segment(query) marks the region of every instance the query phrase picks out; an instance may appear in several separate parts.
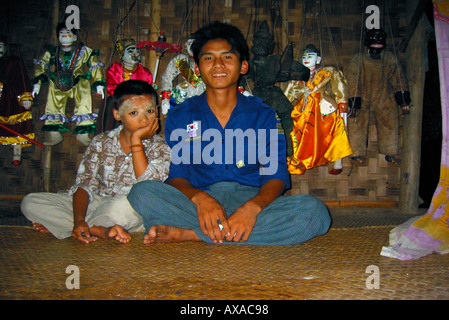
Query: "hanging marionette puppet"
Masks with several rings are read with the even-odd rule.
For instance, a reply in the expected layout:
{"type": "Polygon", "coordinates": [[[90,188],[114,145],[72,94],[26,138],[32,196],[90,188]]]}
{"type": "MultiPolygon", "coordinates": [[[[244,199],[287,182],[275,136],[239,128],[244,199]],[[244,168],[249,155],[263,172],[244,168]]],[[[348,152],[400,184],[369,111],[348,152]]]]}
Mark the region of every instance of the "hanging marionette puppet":
{"type": "Polygon", "coordinates": [[[290,81],[285,91],[286,96],[295,105],[291,115],[293,122],[293,130],[291,134],[293,145],[293,154],[288,159],[288,168],[291,174],[302,174],[308,169],[323,165],[329,162],[334,162],[334,167],[329,173],[338,174],[342,172],[342,166],[341,159],[352,154],[352,150],[346,132],[344,119],[347,112],[348,100],[347,82],[342,72],[332,67],[318,67],[321,61],[320,51],[313,45],[307,45],[303,52],[302,59],[302,64],[311,70],[310,79],[306,81],[290,81]]]}
{"type": "Polygon", "coordinates": [[[0,39],[0,132],[0,144],[13,146],[13,165],[20,166],[21,160],[22,147],[27,147],[31,145],[30,142],[35,136],[32,123],[32,115],[30,109],[33,103],[33,99],[31,95],[31,86],[25,66],[22,59],[18,56],[12,55],[6,55],[6,46],[7,44],[6,37],[1,36],[0,39]]]}
{"type": "Polygon", "coordinates": [[[112,114],[111,101],[115,88],[120,83],[129,80],[141,80],[153,85],[153,77],[149,69],[141,65],[141,51],[137,46],[137,42],[133,39],[123,39],[116,42],[115,47],[120,56],[120,62],[113,62],[111,66],[106,71],[106,84],[108,96],[104,109],[100,118],[100,125],[98,125],[98,132],[112,130],[117,124],[112,114]]]}
{"type": "Polygon", "coordinates": [[[381,29],[371,29],[365,32],[364,44],[368,48],[367,52],[358,54],[353,57],[349,65],[346,74],[348,80],[350,95],[349,104],[348,135],[354,152],[351,158],[363,164],[366,160],[366,154],[370,117],[374,115],[377,132],[379,153],[384,154],[387,162],[400,163],[398,156],[399,132],[399,112],[397,105],[401,108],[401,114],[405,115],[409,113],[410,96],[403,71],[399,61],[393,53],[385,50],[387,34],[381,29]]]}
{"type": "Polygon", "coordinates": [[[76,122],[73,132],[82,144],[87,145],[91,142],[89,134],[95,134],[95,120],[99,116],[92,111],[91,87],[104,100],[104,90],[105,86],[103,65],[98,56],[100,50],[92,50],[81,42],[77,43],[77,35],[62,23],[57,26],[57,32],[59,43],[58,47],[51,45],[39,60],[35,60],[35,76],[32,82],[34,84],[33,97],[38,95],[42,84],[49,84],[45,113],[40,119],[45,121],[42,131],[46,133],[44,140],[44,145],[51,146],[59,143],[64,140],[61,132],[69,131],[63,123],[76,122]],[[69,120],[65,113],[66,104],[69,97],[75,101],[74,115],[69,120]]]}
{"type": "Polygon", "coordinates": [[[106,70],[106,82],[108,95],[112,96],[116,86],[121,82],[133,79],[134,80],[141,80],[151,84],[153,83],[153,78],[150,70],[141,65],[141,54],[140,49],[137,48],[137,42],[133,39],[124,39],[116,42],[115,47],[121,58],[121,63],[115,62],[106,70]]]}
{"type": "MultiPolygon", "coordinates": [[[[254,57],[249,61],[250,69],[248,73],[241,78],[242,84],[248,79],[253,79],[254,85],[252,92],[255,96],[259,97],[268,105],[275,109],[280,120],[281,128],[284,132],[287,144],[287,155],[291,155],[293,151],[291,142],[289,138],[293,125],[291,117],[292,107],[291,103],[285,96],[281,88],[275,85],[278,82],[285,82],[291,80],[305,80],[309,78],[310,71],[298,62],[293,60],[293,52],[288,59],[283,60],[283,56],[279,55],[273,55],[275,44],[273,36],[270,34],[267,22],[263,21],[258,30],[254,35],[251,51],[254,57]]],[[[287,48],[290,49],[292,50],[292,46],[287,48]]]]}
{"type": "Polygon", "coordinates": [[[193,53],[190,49],[194,39],[188,39],[185,44],[186,53],[181,53],[172,58],[169,62],[162,76],[161,83],[161,92],[162,100],[161,104],[162,112],[165,116],[168,113],[169,109],[181,103],[188,98],[196,95],[200,95],[206,88],[201,78],[195,74],[194,69],[195,62],[193,58],[193,53]],[[177,78],[179,83],[177,85],[176,83],[177,78]],[[178,75],[182,77],[180,81],[178,75]]]}

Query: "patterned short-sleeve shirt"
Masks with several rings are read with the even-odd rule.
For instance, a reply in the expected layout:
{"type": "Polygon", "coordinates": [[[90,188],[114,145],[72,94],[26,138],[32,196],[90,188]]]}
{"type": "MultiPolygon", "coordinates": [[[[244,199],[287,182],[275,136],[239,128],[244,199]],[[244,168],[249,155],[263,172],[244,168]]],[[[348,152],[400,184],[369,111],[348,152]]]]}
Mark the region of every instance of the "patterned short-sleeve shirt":
{"type": "Polygon", "coordinates": [[[82,188],[88,192],[91,200],[93,194],[97,194],[101,196],[114,196],[118,194],[127,195],[134,184],[140,181],[147,180],[165,181],[168,176],[170,163],[170,158],[171,152],[169,147],[161,136],[156,134],[151,138],[142,141],[147,159],[148,159],[148,165],[144,173],[137,178],[135,176],[131,153],[125,154],[119,141],[119,134],[123,126],[119,127],[110,131],[102,133],[94,137],[85,152],[78,169],[75,185],[69,190],[70,199],[78,188],[82,188]]]}

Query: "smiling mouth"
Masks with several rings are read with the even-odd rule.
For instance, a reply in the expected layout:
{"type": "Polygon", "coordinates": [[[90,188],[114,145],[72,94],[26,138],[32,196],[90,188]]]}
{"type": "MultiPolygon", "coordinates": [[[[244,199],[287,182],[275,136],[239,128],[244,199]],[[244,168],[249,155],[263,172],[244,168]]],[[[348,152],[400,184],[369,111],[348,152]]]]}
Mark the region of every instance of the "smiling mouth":
{"type": "Polygon", "coordinates": [[[228,74],[224,73],[216,73],[218,74],[214,74],[211,76],[216,77],[224,77],[228,74]]]}

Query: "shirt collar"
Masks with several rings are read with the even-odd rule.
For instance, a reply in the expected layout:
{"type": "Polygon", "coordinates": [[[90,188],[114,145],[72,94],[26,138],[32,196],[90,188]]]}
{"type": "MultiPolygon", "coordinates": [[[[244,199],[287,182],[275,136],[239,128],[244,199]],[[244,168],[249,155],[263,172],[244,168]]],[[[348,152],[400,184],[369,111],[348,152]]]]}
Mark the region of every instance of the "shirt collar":
{"type": "MultiPolygon", "coordinates": [[[[237,92],[237,103],[232,113],[234,114],[236,113],[240,113],[251,112],[251,106],[248,100],[249,99],[239,92],[237,92]]],[[[198,104],[198,108],[194,108],[192,111],[200,113],[212,113],[212,111],[207,103],[206,92],[205,92],[198,96],[198,99],[200,99],[198,104]]]]}

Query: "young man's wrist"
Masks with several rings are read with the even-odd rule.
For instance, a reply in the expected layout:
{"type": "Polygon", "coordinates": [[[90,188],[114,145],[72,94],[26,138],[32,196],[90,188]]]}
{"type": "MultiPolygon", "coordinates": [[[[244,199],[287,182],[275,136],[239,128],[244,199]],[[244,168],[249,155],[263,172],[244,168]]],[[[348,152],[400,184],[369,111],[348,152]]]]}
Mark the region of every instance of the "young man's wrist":
{"type": "Polygon", "coordinates": [[[196,205],[203,197],[207,197],[209,196],[205,191],[199,190],[191,196],[190,200],[196,205]]]}

